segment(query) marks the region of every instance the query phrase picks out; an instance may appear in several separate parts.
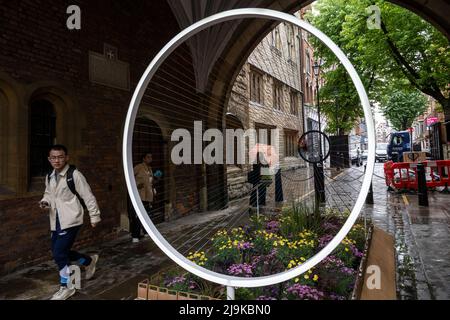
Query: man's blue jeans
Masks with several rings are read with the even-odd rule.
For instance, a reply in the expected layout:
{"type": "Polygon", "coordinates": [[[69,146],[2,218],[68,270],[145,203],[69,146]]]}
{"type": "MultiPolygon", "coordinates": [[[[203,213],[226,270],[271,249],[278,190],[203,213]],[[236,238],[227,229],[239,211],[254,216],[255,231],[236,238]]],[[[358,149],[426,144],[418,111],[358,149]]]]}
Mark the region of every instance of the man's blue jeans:
{"type": "Polygon", "coordinates": [[[59,221],[58,214],[56,216],[56,231],[52,231],[51,236],[52,248],[52,252],[54,260],[58,266],[60,272],[64,267],[69,266],[71,261],[76,261],[81,264],[85,266],[89,265],[92,259],[88,256],[72,250],[71,249],[75,241],[77,234],[81,227],[82,226],[78,226],[62,230],[61,229],[59,221]]]}

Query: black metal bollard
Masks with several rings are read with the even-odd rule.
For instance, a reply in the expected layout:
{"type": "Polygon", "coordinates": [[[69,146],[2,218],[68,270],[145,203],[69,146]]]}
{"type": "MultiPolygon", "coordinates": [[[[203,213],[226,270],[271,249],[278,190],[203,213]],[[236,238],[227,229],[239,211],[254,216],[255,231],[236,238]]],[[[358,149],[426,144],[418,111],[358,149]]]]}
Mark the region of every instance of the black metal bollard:
{"type": "Polygon", "coordinates": [[[284,200],[282,184],[281,168],[279,169],[278,169],[275,175],[275,201],[278,202],[283,202],[284,200]]]}
{"type": "Polygon", "coordinates": [[[450,192],[448,188],[448,183],[445,183],[445,187],[444,188],[441,192],[441,193],[446,194],[450,194],[450,192]]]}
{"type": "Polygon", "coordinates": [[[428,207],[428,192],[426,183],[425,168],[423,164],[424,163],[418,163],[417,166],[417,172],[418,178],[417,176],[418,182],[418,196],[419,206],[423,206],[428,207]]]}
{"type": "MultiPolygon", "coordinates": [[[[374,204],[373,192],[373,188],[372,179],[371,182],[368,194],[366,198],[366,204],[374,204]]],[[[364,172],[366,172],[367,165],[365,165],[364,168],[364,172]]]]}
{"type": "Polygon", "coordinates": [[[324,175],[323,164],[319,163],[315,163],[313,164],[314,172],[314,181],[315,195],[315,199],[317,204],[321,204],[325,203],[325,199],[324,180],[324,175]]]}

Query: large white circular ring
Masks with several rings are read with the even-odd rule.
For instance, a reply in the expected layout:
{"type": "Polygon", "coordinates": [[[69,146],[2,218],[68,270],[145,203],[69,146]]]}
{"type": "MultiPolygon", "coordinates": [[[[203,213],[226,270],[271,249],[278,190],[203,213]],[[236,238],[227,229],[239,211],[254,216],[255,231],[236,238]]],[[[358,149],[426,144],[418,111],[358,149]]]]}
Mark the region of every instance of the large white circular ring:
{"type": "Polygon", "coordinates": [[[152,61],[147,68],[139,82],[131,100],[125,123],[123,143],[123,158],[126,182],[132,203],[140,220],[148,233],[160,249],[170,258],[185,270],[209,281],[232,287],[260,287],[272,285],[292,279],[312,268],[328,256],[343,240],[354,224],[363,206],[368,193],[374,169],[375,159],[375,139],[374,126],[369,101],[363,85],[355,69],[345,55],[336,44],[318,29],[292,15],[276,11],[265,9],[249,8],[225,11],[206,18],[188,27],[173,38],[158,54],[152,61]],[[307,31],[315,36],[331,49],[346,69],[350,76],[356,88],[363,107],[368,133],[368,160],[366,172],[359,195],[351,213],[342,228],[328,245],[315,255],[304,263],[297,267],[280,273],[264,277],[246,278],[225,275],[217,273],[201,267],[190,261],[173,248],[159,232],[147,215],[139,196],[133,172],[132,151],[132,141],[134,124],[140,103],[146,89],[154,74],[167,57],[181,44],[192,36],[207,28],[223,22],[242,18],[264,18],[293,24],[307,31]]]}

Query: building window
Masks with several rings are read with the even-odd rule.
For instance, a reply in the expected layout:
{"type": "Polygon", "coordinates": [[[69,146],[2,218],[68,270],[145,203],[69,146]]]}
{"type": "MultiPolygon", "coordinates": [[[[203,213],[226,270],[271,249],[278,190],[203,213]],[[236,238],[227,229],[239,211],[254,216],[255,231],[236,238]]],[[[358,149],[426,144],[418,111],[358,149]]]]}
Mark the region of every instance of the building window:
{"type": "Polygon", "coordinates": [[[291,92],[290,95],[290,113],[297,116],[298,114],[299,105],[298,102],[298,97],[297,93],[293,92],[291,92]]]}
{"type": "Polygon", "coordinates": [[[258,144],[273,145],[272,143],[276,143],[276,141],[272,141],[272,130],[277,128],[273,126],[268,125],[259,123],[255,123],[256,137],[256,143],[258,144]]]}
{"type": "Polygon", "coordinates": [[[282,110],[282,98],[283,94],[282,85],[279,81],[275,80],[274,79],[273,86],[273,108],[277,110],[282,110]]]}
{"type": "Polygon", "coordinates": [[[255,70],[251,70],[250,75],[250,100],[257,103],[262,104],[263,102],[263,75],[255,70]]]}
{"type": "Polygon", "coordinates": [[[309,75],[311,75],[310,69],[311,71],[311,66],[310,55],[308,51],[306,53],[306,58],[305,63],[306,73],[309,75]]]}
{"type": "Polygon", "coordinates": [[[287,28],[288,32],[287,38],[288,46],[288,56],[293,62],[295,59],[295,44],[294,27],[291,25],[290,24],[287,28]]]}
{"type": "Polygon", "coordinates": [[[30,110],[30,133],[29,137],[30,145],[30,174],[31,178],[43,177],[51,171],[51,167],[48,158],[49,149],[56,141],[56,114],[53,106],[48,100],[37,100],[32,102],[30,110]]]}
{"type": "Polygon", "coordinates": [[[280,51],[281,51],[282,47],[281,38],[279,28],[278,26],[277,29],[276,27],[272,33],[272,41],[271,45],[280,51]]]}
{"type": "Polygon", "coordinates": [[[298,132],[285,130],[285,157],[295,157],[296,155],[296,148],[297,142],[298,132]]]}

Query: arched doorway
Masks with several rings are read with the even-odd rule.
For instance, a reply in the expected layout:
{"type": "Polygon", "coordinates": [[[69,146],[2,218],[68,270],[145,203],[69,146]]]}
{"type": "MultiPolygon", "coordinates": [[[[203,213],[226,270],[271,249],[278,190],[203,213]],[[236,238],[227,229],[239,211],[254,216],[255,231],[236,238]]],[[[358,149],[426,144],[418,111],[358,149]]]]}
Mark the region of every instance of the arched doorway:
{"type": "Polygon", "coordinates": [[[146,118],[137,118],[134,129],[132,150],[133,154],[133,164],[134,166],[142,162],[142,158],[148,153],[152,154],[153,161],[151,166],[154,174],[159,170],[162,174],[161,178],[154,177],[154,187],[156,190],[156,194],[152,207],[152,220],[155,224],[163,222],[165,218],[165,201],[167,197],[165,186],[165,181],[167,173],[166,167],[165,144],[161,129],[157,123],[146,118]]]}

